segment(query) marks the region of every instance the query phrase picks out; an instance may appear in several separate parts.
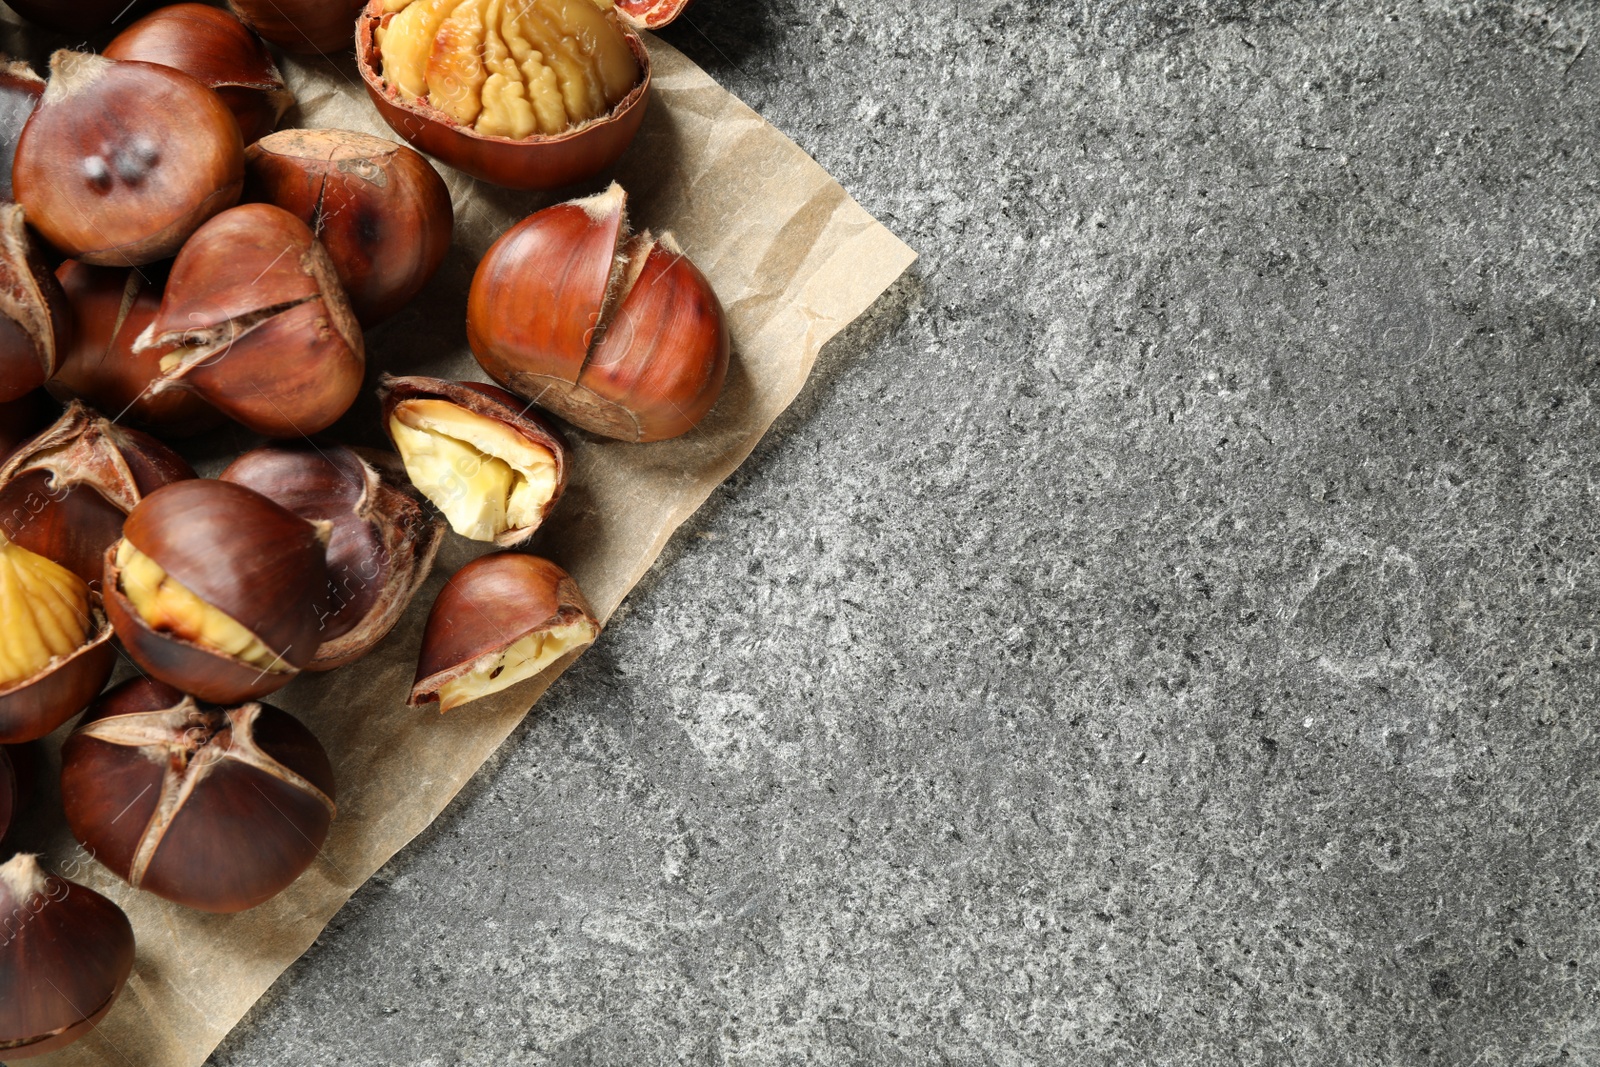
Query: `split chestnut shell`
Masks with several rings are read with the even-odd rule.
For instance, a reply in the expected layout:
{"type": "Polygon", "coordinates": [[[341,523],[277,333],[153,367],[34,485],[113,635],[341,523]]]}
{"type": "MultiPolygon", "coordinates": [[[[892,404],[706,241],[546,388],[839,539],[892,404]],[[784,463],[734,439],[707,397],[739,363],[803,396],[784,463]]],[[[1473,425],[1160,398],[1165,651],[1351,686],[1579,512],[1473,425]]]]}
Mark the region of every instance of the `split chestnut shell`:
{"type": "Polygon", "coordinates": [[[61,798],[68,822],[76,838],[104,865],[133,886],[200,911],[231,913],[255,907],[288,887],[317,858],[335,814],[335,781],[327,754],[312,733],[290,714],[260,702],[225,708],[205,705],[160,682],[138,678],[113,689],[84,717],[62,748],[61,798]]]}
{"type": "Polygon", "coordinates": [[[72,319],[65,294],[28,233],[23,208],[15,204],[0,205],[0,403],[14,401],[43,385],[56,371],[62,352],[72,341],[72,319]]]}

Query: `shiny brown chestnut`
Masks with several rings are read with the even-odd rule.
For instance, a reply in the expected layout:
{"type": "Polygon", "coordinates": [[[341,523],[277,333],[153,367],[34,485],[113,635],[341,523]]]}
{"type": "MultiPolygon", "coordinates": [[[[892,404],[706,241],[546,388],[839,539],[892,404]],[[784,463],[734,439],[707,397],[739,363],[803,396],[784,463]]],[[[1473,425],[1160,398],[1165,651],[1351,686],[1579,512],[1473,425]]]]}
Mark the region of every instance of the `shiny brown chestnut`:
{"type": "Polygon", "coordinates": [[[332,54],[350,48],[355,18],[365,0],[228,0],[232,11],[266,40],[288,51],[306,54],[332,54]]]}
{"type": "Polygon", "coordinates": [[[158,347],[134,353],[132,343],[153,319],[161,303],[166,273],[152,267],[134,268],[97,267],[67,259],[55,272],[70,305],[74,322],[72,344],[63,350],[54,379],[47,386],[50,392],[65,399],[75,398],[124,422],[170,437],[188,437],[214,428],[226,421],[223,415],[192,391],[177,389],[156,392],[152,386],[162,377],[161,360],[172,353],[172,347],[158,347]]]}
{"type": "Polygon", "coordinates": [[[45,390],[37,390],[13,401],[0,403],[0,464],[4,463],[16,450],[60,416],[60,408],[45,390]]]}
{"type": "Polygon", "coordinates": [[[72,402],[54,423],[13,454],[0,468],[0,536],[67,567],[87,583],[96,584],[102,576],[104,551],[122,535],[123,521],[144,496],[170,483],[194,477],[194,472],[181,457],[149,435],[119,425],[80,403],[72,402]]]}
{"type": "Polygon", "coordinates": [[[64,50],[52,55],[50,80],[20,139],[13,170],[14,192],[36,230],[65,255],[99,265],[140,265],[171,256],[206,219],[237,202],[243,181],[243,145],[235,119],[217,95],[187,75],[170,68],[142,62],[121,62],[94,55],[64,50]]]}
{"type": "MultiPolygon", "coordinates": [[[[480,130],[481,122],[463,122],[459,86],[480,94],[489,77],[482,58],[491,52],[468,42],[472,32],[465,23],[458,29],[430,13],[424,30],[435,31],[433,38],[407,46],[407,50],[430,49],[436,41],[460,40],[465,47],[430,60],[430,68],[445,100],[417,92],[423,85],[406,85],[408,77],[385,66],[383,40],[405,5],[386,0],[369,0],[355,27],[357,65],[370,97],[390,127],[417,148],[477,178],[516,189],[557,188],[590,178],[620,158],[637,134],[645,114],[651,83],[651,60],[642,39],[621,11],[603,11],[608,27],[602,34],[587,26],[564,33],[566,41],[587,41],[592,49],[598,40],[619,34],[633,60],[626,92],[604,94],[611,106],[601,115],[562,127],[554,122],[555,132],[535,132],[514,136],[480,130]]],[[[570,65],[577,70],[595,70],[592,55],[570,65]]],[[[573,89],[574,98],[591,97],[600,87],[573,89]]],[[[484,129],[509,130],[503,119],[484,129]]],[[[444,0],[416,0],[438,7],[444,0]]],[[[535,53],[542,51],[531,42],[522,43],[535,53]]],[[[551,85],[557,76],[547,68],[551,85]]],[[[482,19],[484,10],[471,13],[482,19]]]]}
{"type": "Polygon", "coordinates": [[[327,525],[309,522],[254,491],[231,482],[197,479],[171,484],[145,497],[126,519],[122,539],[106,553],[103,585],[107,615],[127,652],[147,673],[203,700],[233,705],[279,690],[316,657],[328,585],[326,563],[327,525]]]}
{"type": "Polygon", "coordinates": [[[446,526],[428,514],[410,488],[397,457],[387,453],[352,449],[342,445],[300,441],[275,443],[243,454],[221,473],[221,479],[249,487],[305,519],[331,524],[326,560],[330,588],[321,619],[320,646],[306,670],[329,670],[351,663],[371,650],[391,631],[430,572],[446,526]]]}
{"type": "Polygon", "coordinates": [[[419,377],[385,377],[380,381],[379,394],[384,428],[395,445],[411,483],[441,511],[454,530],[463,537],[508,546],[523,543],[537,530],[564,492],[568,477],[566,445],[558,431],[514,395],[492,385],[419,377]]]}
{"type": "Polygon", "coordinates": [[[67,569],[8,540],[0,539],[0,744],[20,744],[44,736],[86,706],[105,683],[114,664],[111,631],[97,597],[87,583],[67,569]]]}
{"type": "Polygon", "coordinates": [[[335,811],[333,774],[327,754],[313,734],[293,716],[273,706],[254,702],[230,707],[203,705],[165,683],[136,678],[109,691],[85,716],[62,747],[61,799],[71,831],[94,857],[131,885],[199,911],[233,913],[257,906],[287,888],[309,867],[325,842],[335,811]]]}
{"type": "Polygon", "coordinates": [[[408,303],[436,273],[449,249],[453,226],[453,208],[448,189],[434,168],[414,150],[389,140],[354,131],[331,129],[310,130],[294,129],[273,134],[247,149],[246,200],[270,203],[289,211],[308,225],[329,254],[358,320],[369,327],[393,315],[408,303]]]}
{"type": "Polygon", "coordinates": [[[45,81],[24,61],[7,61],[0,57],[0,199],[13,200],[12,181],[12,167],[21,133],[44,91],[45,81]]]}
{"type": "Polygon", "coordinates": [[[127,917],[113,902],[85,887],[44,871],[35,855],[19,854],[0,867],[0,909],[5,937],[0,942],[0,1014],[0,1056],[10,1063],[61,1049],[88,1033],[108,1012],[127,981],[135,962],[135,938],[127,917]]]}
{"type": "Polygon", "coordinates": [[[216,92],[233,114],[247,146],[272,131],[294,100],[270,54],[260,39],[235,16],[222,9],[199,3],[180,3],[160,8],[126,28],[102,52],[109,59],[143,61],[179,70],[216,92]]]}
{"type": "Polygon", "coordinates": [[[529,217],[499,238],[479,264],[468,297],[468,342],[481,365],[498,383],[591,433],[632,442],[657,441],[681,435],[699,424],[715,403],[726,378],[730,345],[724,309],[705,277],[679,249],[670,234],[629,236],[625,192],[615,183],[600,195],[553,206],[529,217]]]}
{"type": "Polygon", "coordinates": [[[412,707],[438,701],[442,713],[497,692],[540,674],[562,656],[593,643],[601,628],[573,578],[549,560],[513,552],[498,552],[469,563],[449,579],[436,600],[427,623],[413,689],[408,702],[412,707]]]}
{"type": "Polygon", "coordinates": [[[328,256],[305,223],[280,207],[249,203],[224,212],[202,226],[184,246],[172,268],[159,311],[133,344],[135,354],[162,348],[171,349],[160,361],[163,375],[151,389],[156,396],[173,389],[189,389],[226,416],[261,434],[282,437],[310,435],[324,430],[347,411],[359,393],[365,368],[364,339],[328,256]]]}
{"type": "Polygon", "coordinates": [[[23,208],[13,203],[0,204],[0,402],[14,401],[40,387],[55,372],[62,351],[72,340],[72,320],[64,293],[30,237],[23,208]]]}

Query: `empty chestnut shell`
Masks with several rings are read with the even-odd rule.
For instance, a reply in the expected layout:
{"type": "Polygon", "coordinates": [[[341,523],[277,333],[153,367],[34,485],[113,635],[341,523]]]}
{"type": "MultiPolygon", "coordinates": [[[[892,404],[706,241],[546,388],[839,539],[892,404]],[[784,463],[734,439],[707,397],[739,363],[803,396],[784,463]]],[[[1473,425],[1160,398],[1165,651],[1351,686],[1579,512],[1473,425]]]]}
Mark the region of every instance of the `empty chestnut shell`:
{"type": "Polygon", "coordinates": [[[499,383],[571,423],[596,434],[631,442],[655,441],[678,436],[695,427],[714,405],[726,377],[730,345],[724,310],[706,278],[677,247],[670,235],[628,237],[626,194],[615,184],[598,196],[553,206],[527,218],[496,241],[479,265],[468,297],[468,341],[481,366],[499,383]]]}
{"type": "Polygon", "coordinates": [[[20,854],[0,867],[0,915],[5,916],[6,937],[0,944],[0,1054],[8,1063],[59,1050],[85,1035],[104,1017],[123,988],[135,962],[135,938],[127,917],[114,903],[90,889],[43,871],[34,855],[20,854]]]}
{"type": "Polygon", "coordinates": [[[56,370],[61,352],[72,340],[72,322],[66,298],[55,277],[30,238],[23,208],[13,203],[0,205],[0,402],[14,401],[42,386],[56,370]]]}
{"type": "Polygon", "coordinates": [[[226,11],[200,3],[180,3],[164,7],[139,20],[118,35],[102,52],[109,59],[147,62],[179,70],[216,92],[234,116],[246,145],[271,132],[294,101],[274,61],[260,39],[236,17],[226,11]]]}
{"type": "Polygon", "coordinates": [[[15,198],[27,209],[29,222],[65,255],[98,265],[139,265],[171,256],[205,220],[236,202],[243,183],[243,146],[236,121],[218,96],[185,73],[148,63],[115,61],[99,56],[63,50],[52,55],[50,81],[19,142],[13,172],[15,198]]]}
{"type": "Polygon", "coordinates": [[[543,522],[563,493],[568,476],[566,446],[559,433],[519,398],[493,385],[428,378],[384,376],[378,389],[384,427],[396,447],[411,483],[441,511],[458,535],[509,547],[526,541],[543,522]]]}
{"type": "Polygon", "coordinates": [[[104,587],[107,613],[125,649],[147,673],[203,700],[231,705],[279,690],[316,657],[328,585],[325,555],[328,528],[303,519],[254,491],[229,482],[198,479],[171,484],[145,497],[126,519],[123,539],[106,552],[104,587]]]}
{"type": "MultiPolygon", "coordinates": [[[[477,178],[514,189],[553,189],[590,178],[617,160],[632,142],[644,118],[651,82],[649,53],[635,30],[613,12],[605,16],[614,19],[639,69],[638,82],[605,115],[555,133],[516,138],[480,133],[433,106],[427,98],[409,99],[384,73],[378,33],[397,17],[385,0],[369,0],[355,27],[357,64],[368,93],[385,121],[411,145],[477,178]]],[[[455,74],[458,83],[470,81],[455,74]]]]}
{"type": "Polygon", "coordinates": [[[365,655],[391,631],[430,572],[444,531],[444,523],[428,514],[413,494],[397,458],[391,454],[352,449],[341,445],[305,441],[277,443],[243,454],[219,477],[252,489],[307,520],[326,522],[332,526],[327,551],[329,590],[316,657],[305,669],[319,671],[343,666],[365,655]]]}
{"type": "Polygon", "coordinates": [[[189,389],[230,418],[259,433],[280,437],[306,436],[324,430],[347,411],[359,393],[365,369],[364,340],[328,256],[305,223],[288,212],[268,204],[246,204],[224,212],[202,226],[184,246],[172,268],[159,311],[133,344],[134,353],[171,349],[161,360],[163,376],[152,388],[156,396],[173,389],[189,389]]]}
{"type": "Polygon", "coordinates": [[[44,91],[45,82],[25,61],[6,61],[0,58],[0,199],[13,200],[12,181],[12,167],[21,133],[44,91]]]}
{"type": "Polygon", "coordinates": [[[591,644],[601,631],[598,623],[574,580],[563,570],[548,560],[509,551],[484,556],[466,565],[446,582],[430,612],[409,705],[418,706],[437,701],[443,713],[537,675],[565,654],[591,644]]]}
{"type": "Polygon", "coordinates": [[[172,347],[158,347],[134,353],[133,342],[151,322],[160,306],[166,274],[153,268],[96,267],[68,259],[56,272],[71,308],[74,323],[72,344],[64,350],[48,390],[62,398],[77,398],[121,421],[170,437],[186,437],[215,428],[226,418],[192,391],[175,389],[158,392],[152,386],[162,377],[161,360],[172,353],[172,347]]]}
{"type": "Polygon", "coordinates": [[[355,19],[365,0],[228,0],[234,13],[268,41],[290,52],[313,54],[331,54],[350,48],[355,19]]]}
{"type": "Polygon", "coordinates": [[[0,469],[0,536],[67,567],[87,583],[96,584],[102,576],[104,551],[121,536],[124,519],[144,496],[170,483],[194,477],[194,472],[181,457],[149,435],[116,424],[78,402],[71,402],[57,421],[14,453],[0,469]]]}
{"type": "Polygon", "coordinates": [[[368,327],[382,321],[402,309],[436,273],[449,249],[453,226],[453,208],[448,189],[433,167],[412,148],[353,130],[294,130],[273,134],[247,149],[246,199],[270,203],[289,211],[308,225],[329,254],[357,318],[368,327]]]}
{"type": "Polygon", "coordinates": [[[93,856],[129,884],[185,906],[209,912],[232,913],[255,907],[287,888],[312,863],[326,839],[335,812],[333,772],[325,751],[312,733],[293,716],[268,704],[250,703],[231,708],[203,705],[172,687],[147,679],[134,679],[109,691],[85,716],[62,747],[61,798],[71,831],[93,856]]]}

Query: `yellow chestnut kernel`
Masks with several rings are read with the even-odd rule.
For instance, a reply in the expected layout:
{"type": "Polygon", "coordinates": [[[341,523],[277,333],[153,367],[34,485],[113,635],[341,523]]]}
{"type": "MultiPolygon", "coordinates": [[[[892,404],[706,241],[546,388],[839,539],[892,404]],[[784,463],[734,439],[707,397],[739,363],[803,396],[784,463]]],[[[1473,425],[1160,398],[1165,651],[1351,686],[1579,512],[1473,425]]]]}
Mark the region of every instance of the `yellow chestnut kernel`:
{"type": "Polygon", "coordinates": [[[438,693],[441,712],[446,712],[467,703],[498,692],[539,674],[566,653],[593,643],[598,635],[598,627],[588,619],[580,619],[572,623],[528,634],[497,654],[477,663],[472,671],[440,686],[438,693]]]}
{"type": "Polygon", "coordinates": [[[90,626],[89,586],[69,570],[10,541],[0,540],[0,687],[8,687],[39,675],[54,659],[72,654],[86,643],[90,626]]]}
{"type": "Polygon", "coordinates": [[[270,649],[245,626],[209,604],[169,575],[153,560],[124,540],[118,544],[116,556],[121,592],[148,626],[155,630],[172,634],[186,641],[219,651],[267,672],[282,672],[288,669],[279,654],[270,649]]]}

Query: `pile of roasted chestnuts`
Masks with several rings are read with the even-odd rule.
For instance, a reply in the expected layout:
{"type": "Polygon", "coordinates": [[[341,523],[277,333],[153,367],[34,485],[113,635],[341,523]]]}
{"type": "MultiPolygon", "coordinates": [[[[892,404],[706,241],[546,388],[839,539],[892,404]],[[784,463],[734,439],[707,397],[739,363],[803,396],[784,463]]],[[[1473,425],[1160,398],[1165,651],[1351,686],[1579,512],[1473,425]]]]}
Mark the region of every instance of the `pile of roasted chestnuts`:
{"type": "MultiPolygon", "coordinates": [[[[180,906],[223,914],[255,907],[284,890],[314,863],[335,818],[338,766],[304,723],[265,700],[304,673],[347,668],[386,640],[428,578],[443,538],[454,535],[493,547],[446,580],[427,617],[409,705],[447,712],[531,678],[596,640],[601,626],[572,577],[551,561],[520,551],[558,505],[572,471],[569,435],[651,443],[698,427],[718,401],[729,364],[729,332],[717,294],[670,235],[632,230],[620,186],[542,210],[507,231],[481,260],[469,289],[464,337],[493,384],[390,375],[365,333],[415,301],[448,256],[454,224],[451,194],[436,168],[413,147],[352,130],[276,128],[296,104],[273,52],[354,52],[375,108],[411,145],[476,178],[518,188],[549,188],[592,177],[624,152],[645,114],[651,60],[638,30],[671,21],[686,0],[233,0],[229,5],[136,3],[129,24],[123,0],[10,0],[22,18],[85,39],[121,28],[101,51],[58,50],[43,75],[16,61],[0,64],[0,843],[29,811],[35,778],[51,764],[39,741],[60,729],[60,815],[84,849],[79,861],[180,906]],[[262,440],[211,478],[200,478],[172,444],[229,424],[262,440]],[[374,387],[387,450],[351,446],[324,437],[374,387]],[[138,668],[107,689],[120,660],[138,668]]],[[[132,925],[113,901],[21,853],[0,864],[0,1059],[23,1059],[70,1044],[104,1017],[137,963],[132,925]]]]}

